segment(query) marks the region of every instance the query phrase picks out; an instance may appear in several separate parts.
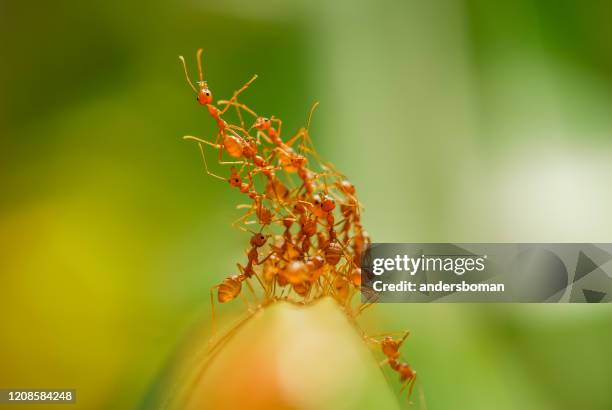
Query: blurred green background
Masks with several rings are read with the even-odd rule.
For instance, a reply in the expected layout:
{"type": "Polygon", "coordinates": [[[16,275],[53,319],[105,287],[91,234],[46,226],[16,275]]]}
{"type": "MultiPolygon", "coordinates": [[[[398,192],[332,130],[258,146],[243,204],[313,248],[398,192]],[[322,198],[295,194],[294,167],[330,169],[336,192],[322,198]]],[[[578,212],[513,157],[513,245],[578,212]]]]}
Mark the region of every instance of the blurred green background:
{"type": "MultiPolygon", "coordinates": [[[[0,2],[0,123],[0,387],[77,388],[81,409],[134,409],[147,400],[175,351],[195,328],[208,328],[208,290],[243,260],[244,237],[230,227],[241,195],[203,174],[196,148],[180,139],[185,134],[213,137],[214,123],[197,104],[182,75],[177,56],[184,53],[193,67],[195,49],[203,46],[208,81],[217,98],[227,97],[254,73],[261,75],[242,99],[260,112],[282,116],[287,131],[303,125],[312,100],[322,101],[311,130],[319,150],[353,180],[366,207],[365,224],[376,242],[469,242],[612,242],[612,3],[598,2],[517,0],[513,2],[465,1],[269,1],[83,2],[58,0],[54,2],[0,2]]],[[[428,409],[611,409],[612,311],[608,306],[520,305],[377,305],[363,320],[372,333],[409,328],[413,333],[404,352],[417,371],[428,409]]],[[[239,314],[241,306],[222,307],[226,319],[239,314]]]]}

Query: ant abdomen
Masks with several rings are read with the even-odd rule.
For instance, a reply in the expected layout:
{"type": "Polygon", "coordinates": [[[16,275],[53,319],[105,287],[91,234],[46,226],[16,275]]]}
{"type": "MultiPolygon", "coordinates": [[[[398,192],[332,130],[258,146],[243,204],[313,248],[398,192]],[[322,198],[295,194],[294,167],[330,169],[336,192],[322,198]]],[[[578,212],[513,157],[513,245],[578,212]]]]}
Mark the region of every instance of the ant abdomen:
{"type": "Polygon", "coordinates": [[[243,148],[243,141],[237,137],[233,135],[227,135],[223,141],[223,145],[225,149],[229,155],[235,158],[239,158],[242,156],[243,148]]]}
{"type": "Polygon", "coordinates": [[[336,242],[330,242],[327,246],[325,250],[325,257],[327,264],[334,265],[338,264],[343,254],[343,250],[341,246],[336,242]]]}
{"type": "Polygon", "coordinates": [[[241,288],[241,276],[232,276],[223,280],[223,281],[218,287],[218,301],[221,303],[225,303],[230,301],[236,298],[240,294],[241,288]]]}

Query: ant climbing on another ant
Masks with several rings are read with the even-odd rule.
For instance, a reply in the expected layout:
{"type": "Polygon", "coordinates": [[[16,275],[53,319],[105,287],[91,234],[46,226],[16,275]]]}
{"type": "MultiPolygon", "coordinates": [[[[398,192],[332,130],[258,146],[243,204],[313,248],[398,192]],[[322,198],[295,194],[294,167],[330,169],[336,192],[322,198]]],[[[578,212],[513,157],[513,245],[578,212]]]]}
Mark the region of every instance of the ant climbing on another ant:
{"type": "MultiPolygon", "coordinates": [[[[198,88],[195,87],[189,76],[185,60],[183,56],[178,56],[183,66],[187,82],[196,94],[196,100],[199,104],[207,107],[209,113],[216,122],[221,133],[228,128],[235,128],[240,129],[240,127],[229,124],[220,117],[226,112],[230,105],[221,110],[214,105],[213,104],[213,96],[211,91],[208,86],[207,81],[204,80],[204,75],[202,67],[202,54],[203,50],[201,48],[197,50],[196,55],[199,75],[198,88]]],[[[233,97],[228,101],[235,101],[240,94],[246,90],[249,86],[257,77],[255,74],[251,79],[246,82],[239,90],[235,91],[233,97]]]]}
{"type": "Polygon", "coordinates": [[[235,106],[238,111],[244,110],[256,119],[250,129],[255,128],[257,131],[257,142],[262,138],[275,145],[274,151],[279,159],[284,169],[289,172],[298,172],[306,184],[305,170],[303,169],[306,163],[306,159],[303,155],[296,153],[292,147],[295,142],[301,139],[302,141],[299,147],[300,151],[304,151],[313,155],[316,159],[320,161],[320,157],[314,146],[310,137],[309,130],[313,114],[320,103],[314,102],[310,110],[306,126],[301,128],[297,133],[286,142],[283,142],[280,137],[282,125],[282,121],[274,116],[270,117],[266,117],[260,116],[247,106],[238,102],[234,97],[232,100],[220,100],[218,104],[225,104],[225,110],[230,106],[235,106]],[[277,128],[274,128],[273,124],[277,124],[277,128]]]}
{"type": "MultiPolygon", "coordinates": [[[[218,159],[219,164],[240,164],[245,162],[240,161],[228,162],[222,160],[222,153],[224,149],[232,158],[239,158],[243,157],[245,148],[247,148],[248,142],[239,132],[249,135],[243,128],[227,123],[222,117],[229,107],[229,105],[221,110],[213,104],[213,96],[204,77],[202,66],[202,49],[198,49],[197,54],[198,71],[199,75],[198,88],[194,85],[189,76],[185,60],[183,56],[178,56],[181,62],[183,67],[186,79],[189,85],[196,94],[196,99],[199,104],[207,107],[209,113],[216,122],[218,129],[217,136],[214,143],[209,141],[192,136],[187,136],[183,139],[193,140],[199,143],[203,158],[204,156],[203,149],[201,144],[205,144],[219,150],[218,159]]],[[[230,101],[234,100],[258,77],[255,75],[238,90],[234,94],[230,101]]],[[[217,175],[209,171],[205,158],[204,159],[207,173],[217,178],[222,178],[217,175]]]]}
{"type": "Polygon", "coordinates": [[[259,142],[262,138],[268,142],[283,148],[290,148],[280,138],[282,123],[280,119],[273,116],[269,118],[258,115],[250,108],[244,104],[238,102],[237,99],[232,100],[219,100],[217,104],[226,105],[226,108],[230,106],[234,106],[242,119],[241,110],[245,111],[255,118],[255,121],[248,130],[255,128],[257,131],[257,136],[256,140],[259,142]],[[273,128],[273,124],[277,124],[277,128],[273,128]]]}
{"type": "MultiPolygon", "coordinates": [[[[187,82],[196,95],[197,103],[205,107],[217,125],[215,142],[189,135],[183,138],[197,142],[207,174],[224,181],[241,193],[240,197],[247,202],[236,207],[245,211],[232,225],[251,234],[246,254],[247,261],[236,264],[239,272],[224,279],[210,290],[213,315],[213,330],[215,326],[215,303],[223,304],[239,298],[245,302],[249,311],[279,301],[307,305],[318,299],[327,297],[335,299],[352,322],[375,300],[377,294],[361,284],[360,259],[370,242],[370,237],[362,226],[361,215],[362,206],[357,197],[355,186],[330,163],[323,163],[313,144],[310,132],[311,120],[319,103],[312,104],[305,125],[285,141],[280,137],[284,121],[274,116],[267,117],[259,115],[238,99],[257,77],[252,77],[227,100],[214,100],[212,91],[205,80],[202,65],[202,48],[196,53],[199,82],[192,83],[184,57],[180,57],[187,82]],[[234,164],[226,175],[224,171],[217,175],[209,170],[205,155],[206,145],[218,150],[218,165],[234,164]],[[353,303],[354,296],[361,293],[362,297],[360,307],[353,303]],[[254,224],[260,225],[259,233],[247,229],[254,224]],[[242,292],[243,282],[250,292],[242,292]],[[236,115],[226,112],[236,109],[236,115]],[[262,286],[254,285],[255,279],[262,286]]],[[[406,390],[410,399],[417,379],[416,372],[401,358],[400,349],[409,334],[405,333],[399,338],[389,336],[365,339],[376,343],[384,356],[383,363],[399,376],[402,391],[406,390]]]]}

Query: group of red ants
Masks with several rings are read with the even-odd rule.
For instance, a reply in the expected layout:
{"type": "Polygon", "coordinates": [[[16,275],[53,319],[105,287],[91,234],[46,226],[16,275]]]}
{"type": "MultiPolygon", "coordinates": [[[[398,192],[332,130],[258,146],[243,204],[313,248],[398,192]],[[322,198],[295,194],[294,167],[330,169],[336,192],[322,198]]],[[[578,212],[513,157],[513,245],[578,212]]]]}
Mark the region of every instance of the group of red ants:
{"type": "MultiPolygon", "coordinates": [[[[202,48],[197,53],[199,80],[195,85],[190,79],[184,57],[180,57],[187,82],[195,93],[197,102],[205,107],[218,126],[215,143],[192,135],[183,138],[197,142],[207,174],[227,183],[248,198],[249,204],[238,206],[248,210],[233,225],[250,234],[246,265],[238,264],[239,274],[228,277],[210,290],[214,316],[214,293],[216,289],[218,302],[225,303],[240,297],[243,282],[262,306],[278,300],[306,304],[325,296],[332,296],[352,318],[360,313],[369,303],[362,304],[355,312],[351,306],[352,297],[361,290],[361,258],[371,239],[361,224],[361,205],[357,198],[355,187],[329,163],[324,164],[310,140],[309,127],[312,115],[318,103],[312,106],[306,127],[301,128],[295,135],[285,141],[281,138],[282,122],[279,118],[260,116],[246,105],[238,101],[238,97],[258,76],[254,76],[227,100],[218,100],[215,104],[202,70],[202,48]],[[206,145],[216,150],[218,164],[230,166],[229,177],[220,176],[209,169],[205,154],[206,145]],[[252,284],[253,278],[261,287],[264,298],[258,297],[252,284]],[[230,109],[235,112],[236,124],[226,121],[226,114],[230,109]],[[308,159],[315,159],[319,171],[314,171],[308,159]],[[254,118],[248,127],[243,112],[254,118]],[[253,225],[260,225],[257,232],[248,228],[253,225]],[[268,253],[262,257],[264,248],[268,253]]],[[[381,339],[365,337],[367,341],[380,346],[388,364],[399,376],[410,397],[416,378],[416,372],[406,363],[401,361],[399,350],[408,335],[406,332],[401,338],[386,336],[381,339]]]]}

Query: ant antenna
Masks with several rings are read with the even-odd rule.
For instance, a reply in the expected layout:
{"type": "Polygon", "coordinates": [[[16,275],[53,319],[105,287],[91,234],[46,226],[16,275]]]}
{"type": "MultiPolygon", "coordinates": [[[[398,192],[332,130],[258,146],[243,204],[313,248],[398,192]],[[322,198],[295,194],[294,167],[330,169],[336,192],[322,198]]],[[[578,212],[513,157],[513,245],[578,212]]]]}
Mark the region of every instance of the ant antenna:
{"type": "Polygon", "coordinates": [[[313,114],[317,107],[318,107],[319,103],[318,101],[315,101],[311,108],[308,118],[307,124],[306,127],[307,131],[309,129],[312,117],[313,114]]]}
{"type": "Polygon", "coordinates": [[[204,82],[204,75],[202,67],[202,57],[203,49],[201,48],[200,47],[197,51],[197,59],[200,84],[203,84],[204,82]]]}
{"type": "Polygon", "coordinates": [[[406,339],[410,334],[409,330],[408,332],[407,330],[401,339],[398,345],[398,347],[402,345],[405,341],[406,339]]]}
{"type": "Polygon", "coordinates": [[[181,56],[179,56],[179,60],[182,62],[182,66],[183,66],[186,79],[191,88],[192,88],[197,95],[198,91],[190,79],[186,65],[186,63],[184,58],[181,54],[181,56]]]}
{"type": "Polygon", "coordinates": [[[246,231],[252,234],[253,235],[255,235],[261,233],[261,231],[259,232],[255,232],[250,229],[246,228],[245,227],[245,231],[246,231]]]}

